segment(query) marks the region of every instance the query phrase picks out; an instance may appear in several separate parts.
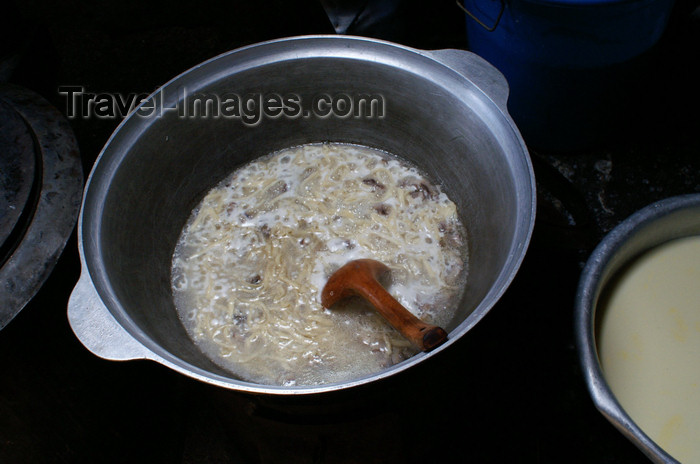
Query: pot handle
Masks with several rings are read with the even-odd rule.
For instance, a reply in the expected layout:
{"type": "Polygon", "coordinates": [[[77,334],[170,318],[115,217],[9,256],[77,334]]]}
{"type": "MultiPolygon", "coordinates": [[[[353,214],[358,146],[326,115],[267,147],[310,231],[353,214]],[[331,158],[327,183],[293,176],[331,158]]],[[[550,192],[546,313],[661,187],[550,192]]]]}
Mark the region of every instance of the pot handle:
{"type": "Polygon", "coordinates": [[[99,357],[110,360],[155,359],[154,354],[135,339],[120,325],[102,301],[89,276],[87,271],[83,268],[80,278],[73,290],[68,303],[68,319],[72,330],[81,343],[90,351],[99,357]]]}
{"type": "Polygon", "coordinates": [[[474,84],[507,115],[507,103],[509,91],[509,87],[506,79],[501,72],[487,61],[478,55],[470,51],[455,49],[443,49],[423,52],[428,56],[444,65],[468,79],[474,84]]]}

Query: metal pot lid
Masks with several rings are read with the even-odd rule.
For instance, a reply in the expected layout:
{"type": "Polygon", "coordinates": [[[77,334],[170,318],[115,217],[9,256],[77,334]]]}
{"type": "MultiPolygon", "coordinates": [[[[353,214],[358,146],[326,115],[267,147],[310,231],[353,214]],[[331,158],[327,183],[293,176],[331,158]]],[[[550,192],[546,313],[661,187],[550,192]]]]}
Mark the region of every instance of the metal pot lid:
{"type": "Polygon", "coordinates": [[[82,196],[83,176],[77,143],[69,125],[60,113],[40,96],[24,88],[4,83],[0,85],[0,329],[6,326],[34,296],[51,272],[75,226],[82,196]]]}

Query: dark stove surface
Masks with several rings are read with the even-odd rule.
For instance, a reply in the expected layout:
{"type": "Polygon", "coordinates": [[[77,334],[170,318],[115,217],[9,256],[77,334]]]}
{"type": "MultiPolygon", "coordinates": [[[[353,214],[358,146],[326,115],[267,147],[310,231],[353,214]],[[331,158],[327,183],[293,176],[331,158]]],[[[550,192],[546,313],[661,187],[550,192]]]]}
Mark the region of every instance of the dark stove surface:
{"type": "MultiPolygon", "coordinates": [[[[66,303],[80,272],[76,237],[72,236],[53,273],[37,296],[0,334],[0,463],[132,463],[136,462],[191,463],[466,463],[644,463],[649,461],[595,410],[583,382],[573,337],[573,300],[583,262],[602,236],[631,213],[652,202],[672,195],[700,192],[700,120],[695,65],[700,57],[700,18],[685,11],[673,20],[669,32],[655,50],[656,72],[642,77],[646,87],[630,120],[620,121],[616,136],[601,146],[573,153],[531,152],[538,182],[538,218],[531,246],[518,276],[497,306],[472,330],[449,349],[400,375],[360,389],[321,396],[286,399],[245,395],[212,388],[149,361],[107,362],[93,356],[74,338],[66,319],[66,303]]],[[[40,1],[13,4],[4,23],[18,31],[13,42],[22,52],[11,80],[39,93],[64,112],[66,100],[56,92],[59,85],[80,85],[93,92],[148,93],[179,73],[208,58],[249,43],[297,34],[334,33],[319,2],[231,2],[75,2],[64,4],[40,1]]],[[[400,27],[391,28],[387,38],[420,48],[467,48],[462,15],[450,1],[440,5],[406,1],[399,11],[400,27]]],[[[86,174],[119,120],[113,118],[71,119],[86,174]]]]}

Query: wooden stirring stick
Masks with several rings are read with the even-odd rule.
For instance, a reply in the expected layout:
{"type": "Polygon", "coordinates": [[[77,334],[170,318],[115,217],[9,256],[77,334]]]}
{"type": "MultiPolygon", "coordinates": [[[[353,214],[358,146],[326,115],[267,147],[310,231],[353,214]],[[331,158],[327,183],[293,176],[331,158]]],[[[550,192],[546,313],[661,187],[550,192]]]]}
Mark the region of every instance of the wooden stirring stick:
{"type": "Polygon", "coordinates": [[[378,261],[370,259],[360,259],[349,262],[332,274],[322,291],[321,302],[325,308],[329,308],[340,300],[353,295],[358,295],[368,300],[387,321],[413,343],[425,351],[430,351],[448,339],[446,331],[438,326],[427,324],[416,317],[391,296],[378,281],[379,277],[390,270],[387,266],[378,261]]]}

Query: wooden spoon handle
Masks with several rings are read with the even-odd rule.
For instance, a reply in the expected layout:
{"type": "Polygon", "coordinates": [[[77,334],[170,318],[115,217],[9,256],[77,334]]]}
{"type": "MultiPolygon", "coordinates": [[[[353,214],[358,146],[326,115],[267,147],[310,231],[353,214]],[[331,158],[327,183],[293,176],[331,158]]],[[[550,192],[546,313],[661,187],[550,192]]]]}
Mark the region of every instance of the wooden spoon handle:
{"type": "Polygon", "coordinates": [[[359,295],[368,300],[387,321],[413,343],[425,351],[430,351],[447,340],[447,332],[440,327],[423,322],[415,316],[390,295],[377,280],[369,276],[364,276],[354,281],[354,289],[359,295]]]}

